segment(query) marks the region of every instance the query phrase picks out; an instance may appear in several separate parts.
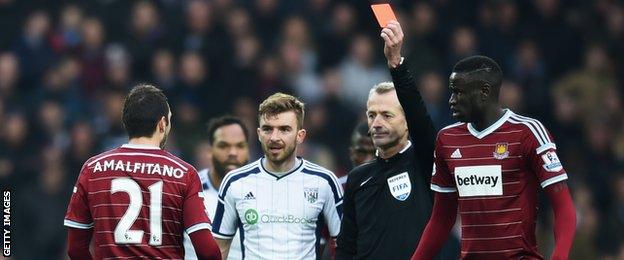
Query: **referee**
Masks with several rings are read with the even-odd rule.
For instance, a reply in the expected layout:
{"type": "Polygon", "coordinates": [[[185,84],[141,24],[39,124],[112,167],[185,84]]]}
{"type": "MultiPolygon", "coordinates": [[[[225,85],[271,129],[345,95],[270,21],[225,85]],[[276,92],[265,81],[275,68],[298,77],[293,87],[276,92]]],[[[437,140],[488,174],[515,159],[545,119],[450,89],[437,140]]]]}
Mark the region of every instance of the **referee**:
{"type": "Polygon", "coordinates": [[[393,21],[380,33],[385,43],[384,50],[394,83],[386,82],[374,86],[369,95],[367,103],[367,114],[369,130],[377,152],[375,159],[352,170],[348,177],[344,200],[344,210],[340,233],[338,237],[336,259],[409,259],[416,247],[431,212],[432,202],[429,186],[433,162],[435,131],[413,77],[407,69],[400,54],[403,36],[399,22],[393,21]]]}

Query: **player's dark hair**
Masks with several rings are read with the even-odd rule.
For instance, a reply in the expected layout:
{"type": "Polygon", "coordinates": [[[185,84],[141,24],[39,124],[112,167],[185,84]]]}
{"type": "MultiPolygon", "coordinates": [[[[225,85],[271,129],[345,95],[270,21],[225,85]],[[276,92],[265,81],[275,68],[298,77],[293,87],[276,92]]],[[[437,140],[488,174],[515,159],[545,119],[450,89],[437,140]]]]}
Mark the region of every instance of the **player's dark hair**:
{"type": "Polygon", "coordinates": [[[474,55],[461,60],[454,65],[453,72],[464,74],[464,77],[471,81],[479,81],[488,84],[494,88],[497,93],[500,88],[502,81],[503,76],[502,71],[500,67],[494,60],[486,56],[474,55]]]}
{"type": "Polygon", "coordinates": [[[161,90],[152,85],[140,83],[133,88],[125,99],[122,114],[122,119],[123,125],[129,136],[129,138],[148,137],[152,137],[155,131],[156,126],[159,120],[164,116],[167,123],[170,123],[168,118],[169,106],[167,98],[161,90]]]}
{"type": "Polygon", "coordinates": [[[247,128],[243,121],[236,117],[227,115],[216,118],[211,119],[208,123],[208,140],[211,146],[213,144],[215,139],[214,134],[218,129],[224,126],[233,125],[239,125],[243,132],[245,137],[245,141],[248,141],[248,133],[247,128]]]}

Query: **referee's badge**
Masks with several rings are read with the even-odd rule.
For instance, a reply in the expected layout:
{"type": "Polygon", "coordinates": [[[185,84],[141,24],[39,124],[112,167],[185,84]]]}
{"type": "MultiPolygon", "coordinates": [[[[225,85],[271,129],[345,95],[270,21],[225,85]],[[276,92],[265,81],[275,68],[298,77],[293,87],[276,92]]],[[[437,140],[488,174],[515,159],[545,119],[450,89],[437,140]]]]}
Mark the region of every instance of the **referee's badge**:
{"type": "Polygon", "coordinates": [[[411,182],[409,178],[408,172],[404,172],[394,176],[387,179],[388,185],[391,193],[397,200],[401,201],[405,201],[409,197],[411,190],[411,182]]]}

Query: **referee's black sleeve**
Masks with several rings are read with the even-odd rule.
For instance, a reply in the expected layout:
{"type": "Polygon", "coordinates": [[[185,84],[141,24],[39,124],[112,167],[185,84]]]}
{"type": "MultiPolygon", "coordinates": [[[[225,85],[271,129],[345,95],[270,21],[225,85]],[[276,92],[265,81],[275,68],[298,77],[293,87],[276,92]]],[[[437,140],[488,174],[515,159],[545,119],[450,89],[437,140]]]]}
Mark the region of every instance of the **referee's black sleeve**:
{"type": "Polygon", "coordinates": [[[336,260],[351,260],[356,254],[356,246],[357,248],[356,240],[358,236],[358,231],[355,216],[355,203],[353,198],[354,194],[353,193],[354,188],[353,185],[353,176],[349,176],[346,186],[344,199],[343,200],[343,216],[342,216],[340,232],[337,239],[336,254],[336,260]]]}
{"type": "Polygon", "coordinates": [[[407,123],[410,137],[414,145],[414,151],[416,159],[421,163],[422,169],[422,173],[426,175],[427,180],[429,179],[433,164],[433,155],[436,133],[431,119],[428,113],[424,102],[417,86],[416,81],[406,66],[407,59],[406,62],[390,70],[393,82],[395,86],[399,101],[405,113],[407,123]]]}

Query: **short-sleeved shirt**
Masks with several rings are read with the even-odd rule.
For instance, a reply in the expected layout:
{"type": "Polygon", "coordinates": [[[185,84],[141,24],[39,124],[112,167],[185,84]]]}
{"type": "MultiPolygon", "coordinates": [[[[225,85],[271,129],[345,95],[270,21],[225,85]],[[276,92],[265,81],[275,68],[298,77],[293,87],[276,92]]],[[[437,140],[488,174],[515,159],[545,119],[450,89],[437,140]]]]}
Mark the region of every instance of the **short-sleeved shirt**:
{"type": "Polygon", "coordinates": [[[457,194],[462,226],[461,259],[483,259],[487,258],[506,259],[522,256],[542,258],[538,253],[535,235],[535,227],[537,212],[538,189],[567,179],[567,175],[556,153],[556,146],[551,135],[538,120],[518,115],[507,109],[503,116],[491,126],[481,131],[476,131],[471,124],[459,123],[446,127],[439,132],[436,143],[435,158],[431,189],[437,192],[457,194]]]}
{"type": "Polygon", "coordinates": [[[264,157],[254,162],[231,172],[226,175],[219,190],[219,200],[213,224],[213,234],[216,238],[231,239],[241,225],[240,236],[243,241],[242,253],[244,258],[255,259],[316,259],[316,246],[320,238],[321,222],[326,223],[331,236],[336,237],[340,230],[340,220],[342,213],[342,205],[343,191],[336,177],[331,171],[298,157],[294,170],[279,176],[274,175],[263,166],[264,157]]]}
{"type": "Polygon", "coordinates": [[[202,190],[197,172],[193,167],[166,151],[159,148],[126,144],[120,147],[90,158],[83,166],[73,191],[64,222],[65,226],[82,229],[93,229],[93,238],[95,242],[95,258],[125,258],[139,255],[153,258],[183,259],[182,235],[183,231],[190,233],[203,229],[211,229],[211,225],[206,213],[200,194],[202,190]]]}

